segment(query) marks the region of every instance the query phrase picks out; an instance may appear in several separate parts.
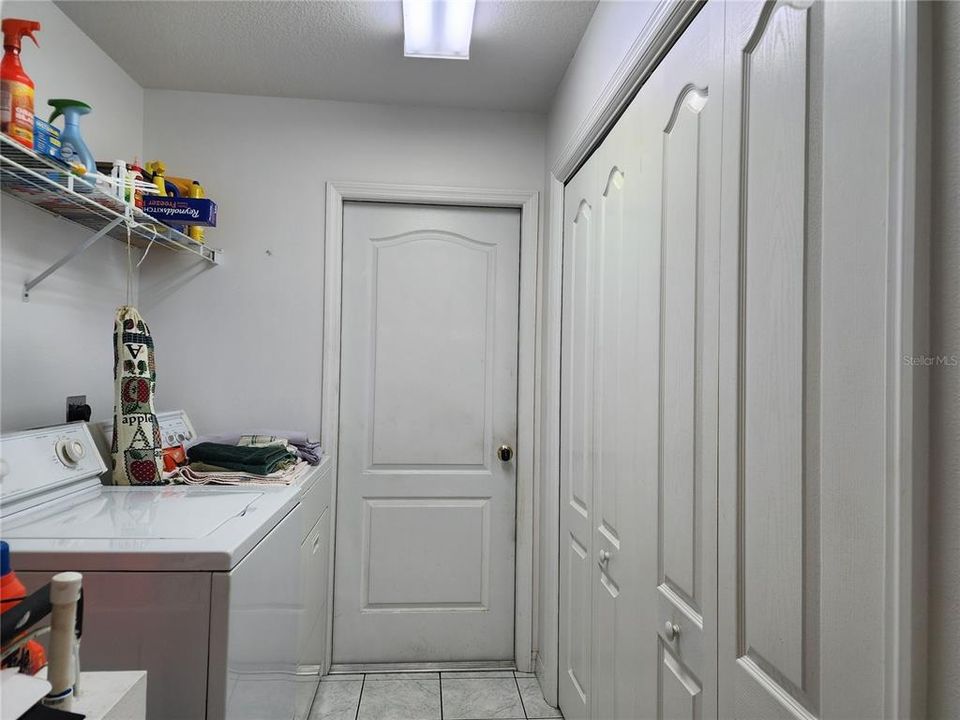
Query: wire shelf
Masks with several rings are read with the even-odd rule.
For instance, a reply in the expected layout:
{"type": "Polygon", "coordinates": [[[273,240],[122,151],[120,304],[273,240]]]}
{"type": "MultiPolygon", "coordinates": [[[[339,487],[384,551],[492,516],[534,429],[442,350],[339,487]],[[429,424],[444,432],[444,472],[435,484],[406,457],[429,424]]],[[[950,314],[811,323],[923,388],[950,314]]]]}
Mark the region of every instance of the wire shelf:
{"type": "Polygon", "coordinates": [[[131,244],[147,250],[152,244],[180,252],[186,252],[212,264],[219,264],[221,251],[191,238],[187,235],[152,218],[142,211],[97,188],[92,182],[74,175],[64,166],[51,159],[41,157],[4,135],[0,135],[0,189],[11,196],[41,209],[53,215],[67,219],[96,232],[95,238],[108,236],[125,243],[129,226],[131,244]]]}

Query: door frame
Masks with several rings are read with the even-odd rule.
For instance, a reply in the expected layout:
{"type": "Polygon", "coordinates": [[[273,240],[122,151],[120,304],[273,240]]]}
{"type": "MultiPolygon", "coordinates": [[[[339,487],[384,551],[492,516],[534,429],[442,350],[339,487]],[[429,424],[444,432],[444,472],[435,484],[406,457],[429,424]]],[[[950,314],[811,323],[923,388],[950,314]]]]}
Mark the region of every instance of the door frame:
{"type": "Polygon", "coordinates": [[[539,244],[539,192],[359,182],[327,181],[326,186],[325,219],[323,342],[321,409],[321,438],[325,451],[331,456],[333,485],[328,593],[327,641],[325,669],[332,663],[335,567],[334,563],[336,539],[340,403],[343,206],[345,202],[358,202],[506,208],[520,209],[520,267],[517,418],[514,654],[517,671],[528,672],[532,670],[534,607],[534,529],[535,387],[537,364],[537,275],[539,244]]]}
{"type": "MultiPolygon", "coordinates": [[[[918,229],[917,191],[926,167],[918,159],[918,115],[926,109],[917,95],[919,60],[926,30],[920,24],[917,7],[908,0],[894,0],[894,60],[891,66],[890,144],[891,154],[887,272],[887,404],[885,410],[888,435],[885,478],[887,521],[884,563],[888,570],[884,601],[888,632],[885,642],[885,709],[887,718],[923,715],[925,675],[922,658],[926,640],[925,575],[927,478],[914,450],[925,447],[927,398],[923,385],[914,381],[912,369],[902,359],[924,353],[925,339],[920,319],[927,310],[922,262],[929,241],[918,229]]],[[[540,538],[539,650],[535,668],[546,700],[557,706],[559,670],[560,470],[560,372],[563,241],[563,191],[566,184],[596,148],[706,0],[661,0],[558,155],[548,162],[542,278],[543,296],[539,428],[538,485],[542,501],[540,538]]]]}

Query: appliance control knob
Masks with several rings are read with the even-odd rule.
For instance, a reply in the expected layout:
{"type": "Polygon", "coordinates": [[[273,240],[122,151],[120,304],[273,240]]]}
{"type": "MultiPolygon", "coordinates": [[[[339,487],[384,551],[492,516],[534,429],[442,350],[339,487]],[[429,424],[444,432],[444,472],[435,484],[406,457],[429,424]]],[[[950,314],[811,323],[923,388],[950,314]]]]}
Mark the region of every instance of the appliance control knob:
{"type": "Polygon", "coordinates": [[[66,439],[58,442],[56,450],[59,459],[66,467],[74,467],[82,460],[85,455],[85,447],[81,441],[74,439],[66,439]]]}

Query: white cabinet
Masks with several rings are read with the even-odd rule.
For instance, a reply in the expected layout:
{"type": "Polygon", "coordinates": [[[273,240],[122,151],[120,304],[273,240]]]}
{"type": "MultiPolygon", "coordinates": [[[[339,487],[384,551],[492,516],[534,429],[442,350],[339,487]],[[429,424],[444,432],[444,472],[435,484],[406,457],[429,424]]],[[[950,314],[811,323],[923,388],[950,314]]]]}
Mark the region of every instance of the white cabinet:
{"type": "Polygon", "coordinates": [[[883,716],[884,686],[884,655],[884,460],[889,249],[886,223],[897,192],[891,190],[891,91],[889,74],[898,4],[785,2],[707,3],[643,86],[611,132],[565,188],[561,362],[560,704],[566,718],[818,718],[883,716]]]}
{"type": "Polygon", "coordinates": [[[298,632],[297,659],[296,720],[304,720],[308,715],[319,680],[325,669],[324,665],[328,620],[328,584],[331,543],[330,508],[332,488],[330,458],[326,457],[318,470],[305,486],[301,499],[301,509],[304,520],[301,526],[303,532],[300,549],[300,563],[302,588],[301,601],[302,609],[298,632]]]}

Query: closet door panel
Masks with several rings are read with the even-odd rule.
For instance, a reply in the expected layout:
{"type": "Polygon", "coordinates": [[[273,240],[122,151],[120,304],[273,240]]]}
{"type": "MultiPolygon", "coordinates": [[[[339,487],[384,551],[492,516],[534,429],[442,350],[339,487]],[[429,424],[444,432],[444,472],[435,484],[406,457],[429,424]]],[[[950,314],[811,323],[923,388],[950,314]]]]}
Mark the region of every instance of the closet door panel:
{"type": "Polygon", "coordinates": [[[699,576],[701,560],[696,550],[702,527],[702,510],[696,501],[702,493],[702,468],[697,462],[697,452],[704,442],[697,415],[701,407],[698,376],[703,370],[702,343],[697,340],[702,331],[702,248],[698,231],[698,193],[701,171],[700,152],[701,112],[709,101],[705,90],[691,86],[678,97],[673,115],[664,131],[663,172],[663,221],[661,337],[661,435],[660,464],[661,584],[679,597],[697,616],[702,614],[702,580],[699,576]]]}
{"type": "Polygon", "coordinates": [[[721,356],[721,592],[720,715],[742,718],[882,717],[883,684],[884,410],[884,331],[889,98],[888,75],[895,3],[825,3],[794,1],[728,5],[726,89],[721,356]]]}
{"type": "Polygon", "coordinates": [[[564,237],[561,360],[561,503],[560,654],[559,700],[566,718],[585,718],[590,716],[592,660],[592,631],[593,519],[593,338],[594,332],[593,263],[596,204],[594,163],[588,162],[567,186],[564,193],[565,216],[564,237]]]}
{"type": "Polygon", "coordinates": [[[819,584],[816,569],[820,563],[818,426],[820,412],[819,379],[819,223],[806,223],[807,201],[820,197],[822,180],[817,156],[822,24],[822,7],[805,3],[763,6],[752,13],[730,14],[730,27],[746,20],[734,42],[743,55],[739,84],[742,112],[736,127],[739,132],[740,159],[737,175],[729,180],[739,189],[739,286],[737,346],[739,355],[737,425],[739,438],[736,487],[737,503],[735,530],[739,552],[736,577],[736,615],[724,619],[736,627],[739,661],[734,674],[735,717],[784,717],[819,714],[819,584]]]}
{"type": "Polygon", "coordinates": [[[722,45],[724,5],[708,2],[645,86],[649,99],[642,107],[651,127],[648,133],[653,148],[643,166],[653,169],[649,190],[659,201],[659,322],[655,334],[659,348],[659,375],[655,403],[659,429],[656,453],[650,460],[649,504],[655,509],[657,562],[648,580],[653,597],[652,610],[643,618],[651,639],[650,650],[660,657],[656,717],[713,717],[716,713],[716,613],[717,413],[720,178],[723,89],[722,45]]]}
{"type": "Polygon", "coordinates": [[[645,661],[642,645],[642,626],[639,620],[643,573],[653,570],[647,556],[654,539],[653,526],[643,516],[641,483],[637,471],[641,456],[638,432],[642,409],[640,390],[643,376],[656,371],[642,365],[640,327],[653,314],[656,301],[656,284],[639,285],[641,259],[648,255],[654,243],[643,240],[639,145],[641,127],[636,113],[626,113],[595,153],[599,191],[596,240],[597,316],[594,350],[595,383],[594,440],[596,448],[594,470],[594,539],[596,550],[594,593],[594,718],[637,718],[645,680],[655,672],[655,663],[645,661]]]}
{"type": "Polygon", "coordinates": [[[702,688],[698,681],[670,650],[662,646],[661,658],[663,663],[659,669],[658,698],[658,717],[673,720],[696,720],[702,717],[702,688]]]}
{"type": "MultiPolygon", "coordinates": [[[[804,563],[817,563],[816,543],[804,554],[803,500],[804,486],[815,492],[816,448],[807,446],[809,458],[804,462],[804,396],[813,405],[809,419],[815,422],[817,411],[816,366],[808,366],[809,383],[804,383],[804,297],[816,302],[804,286],[816,291],[818,266],[805,280],[804,259],[808,252],[817,253],[815,233],[805,233],[804,214],[807,180],[818,188],[820,180],[816,166],[806,170],[806,155],[808,48],[807,26],[813,19],[813,9],[786,5],[760,24],[744,50],[744,81],[743,192],[742,347],[743,499],[744,634],[749,657],[803,689],[804,650],[802,633],[805,603],[811,613],[816,613],[816,587],[804,583],[804,563]]],[[[817,345],[815,326],[807,343],[817,345]]],[[[816,663],[807,668],[812,680],[816,673],[816,663]]],[[[816,425],[808,428],[811,438],[816,436],[816,425]]],[[[816,627],[816,616],[807,618],[816,627]]]]}

